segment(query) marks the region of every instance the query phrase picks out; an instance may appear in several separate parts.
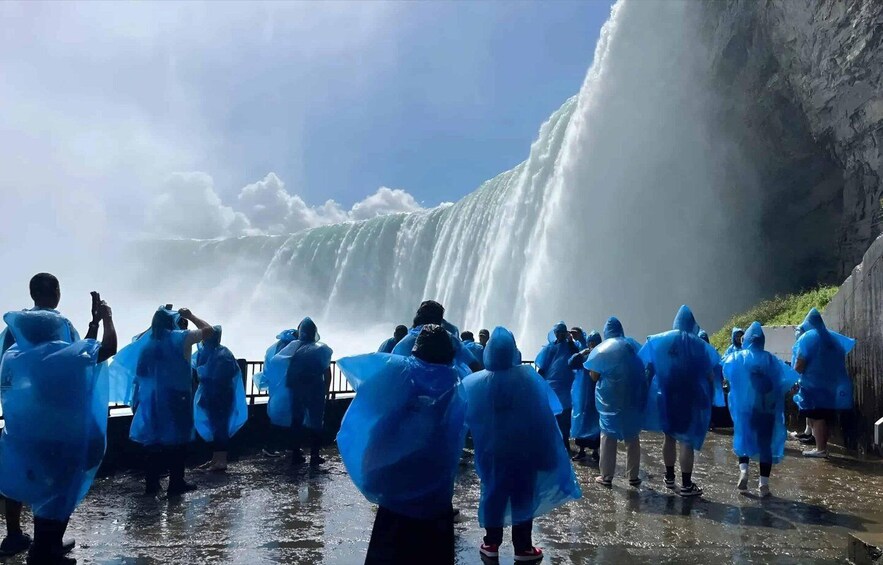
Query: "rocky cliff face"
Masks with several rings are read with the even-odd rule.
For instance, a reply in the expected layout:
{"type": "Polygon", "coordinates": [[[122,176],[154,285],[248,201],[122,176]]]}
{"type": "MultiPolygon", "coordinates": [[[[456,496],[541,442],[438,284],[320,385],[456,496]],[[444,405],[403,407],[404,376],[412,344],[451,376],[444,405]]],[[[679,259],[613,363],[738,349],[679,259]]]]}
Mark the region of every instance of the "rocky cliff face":
{"type": "Polygon", "coordinates": [[[720,90],[719,123],[732,132],[732,137],[759,170],[759,193],[746,195],[737,189],[724,198],[736,213],[743,206],[761,206],[761,228],[768,243],[759,266],[758,281],[775,290],[790,290],[823,282],[841,282],[883,228],[883,3],[878,0],[730,0],[705,3],[703,16],[711,57],[713,88],[720,90]]]}

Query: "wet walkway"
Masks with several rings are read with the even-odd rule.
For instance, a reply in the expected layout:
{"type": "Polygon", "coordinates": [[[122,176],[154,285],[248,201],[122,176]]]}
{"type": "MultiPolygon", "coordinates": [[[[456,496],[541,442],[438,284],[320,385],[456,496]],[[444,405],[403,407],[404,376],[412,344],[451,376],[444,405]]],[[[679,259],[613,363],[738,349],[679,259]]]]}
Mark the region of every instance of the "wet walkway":
{"type": "MultiPolygon", "coordinates": [[[[842,456],[823,461],[790,457],[774,469],[771,485],[776,498],[765,500],[737,494],[733,489],[738,470],[729,435],[710,434],[705,450],[697,459],[696,481],[706,490],[703,499],[682,499],[669,493],[661,484],[660,436],[646,433],[642,488],[632,490],[620,476],[609,490],[589,482],[598,471],[586,466],[577,466],[584,497],[535,522],[535,543],[546,551],[546,563],[576,564],[599,563],[808,563],[840,563],[845,557],[849,531],[883,531],[883,463],[859,462],[842,456]]],[[[74,552],[80,563],[149,565],[160,564],[232,563],[239,564],[299,563],[356,564],[363,560],[375,511],[351,484],[335,451],[329,448],[325,472],[290,472],[283,461],[252,457],[233,465],[228,476],[192,476],[202,488],[177,501],[139,499],[142,487],[136,476],[122,475],[99,480],[72,520],[69,532],[81,544],[74,552]]],[[[478,483],[469,462],[461,476],[454,501],[464,515],[457,527],[458,564],[480,563],[477,549],[482,533],[476,521],[478,483]]],[[[512,563],[512,551],[507,541],[500,563],[512,563]]],[[[752,487],[756,489],[756,466],[752,465],[752,487]]],[[[789,443],[789,455],[796,455],[796,444],[789,443]]]]}

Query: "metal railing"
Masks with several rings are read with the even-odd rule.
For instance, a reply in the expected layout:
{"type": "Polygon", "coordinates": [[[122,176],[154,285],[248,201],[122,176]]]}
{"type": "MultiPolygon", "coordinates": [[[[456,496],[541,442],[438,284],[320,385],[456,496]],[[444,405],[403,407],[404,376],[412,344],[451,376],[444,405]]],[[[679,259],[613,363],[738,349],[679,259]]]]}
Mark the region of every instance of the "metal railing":
{"type": "MultiPolygon", "coordinates": [[[[261,391],[257,386],[254,380],[255,375],[263,371],[264,361],[250,361],[243,359],[238,360],[242,370],[247,402],[251,406],[258,404],[266,404],[270,398],[266,391],[261,391]]],[[[328,400],[344,399],[353,397],[355,392],[337,365],[336,361],[331,361],[331,372],[332,376],[327,395],[328,400]]],[[[108,406],[108,417],[132,416],[130,407],[124,404],[113,403],[108,406]]],[[[534,365],[534,361],[522,361],[522,364],[534,365]]],[[[0,429],[3,424],[3,416],[0,412],[0,429]]]]}
{"type": "MultiPolygon", "coordinates": [[[[255,361],[239,360],[240,366],[242,370],[247,399],[250,405],[267,403],[269,397],[266,391],[261,391],[255,382],[254,377],[263,370],[264,361],[255,361]]],[[[356,393],[337,366],[336,362],[332,361],[330,366],[331,370],[331,381],[328,389],[327,400],[334,400],[340,398],[347,398],[352,396],[356,393]]]]}

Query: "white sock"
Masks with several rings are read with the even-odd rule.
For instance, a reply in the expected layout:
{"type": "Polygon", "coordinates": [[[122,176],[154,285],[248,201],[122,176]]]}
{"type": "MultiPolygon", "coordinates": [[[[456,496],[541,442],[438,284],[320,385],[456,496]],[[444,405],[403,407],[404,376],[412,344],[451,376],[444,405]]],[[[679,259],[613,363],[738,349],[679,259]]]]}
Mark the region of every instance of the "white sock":
{"type": "Polygon", "coordinates": [[[748,471],[749,464],[747,463],[741,463],[739,464],[740,472],[745,473],[749,472],[748,471]]]}
{"type": "Polygon", "coordinates": [[[770,485],[769,484],[769,477],[765,477],[761,476],[759,479],[759,484],[761,487],[770,485]]]}

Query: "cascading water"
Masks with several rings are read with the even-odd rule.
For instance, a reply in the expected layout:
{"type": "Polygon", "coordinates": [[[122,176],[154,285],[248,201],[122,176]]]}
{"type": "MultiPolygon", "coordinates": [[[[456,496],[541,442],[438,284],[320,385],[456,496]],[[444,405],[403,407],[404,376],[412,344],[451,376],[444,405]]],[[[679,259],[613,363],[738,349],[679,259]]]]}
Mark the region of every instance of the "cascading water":
{"type": "Polygon", "coordinates": [[[587,327],[600,327],[607,316],[616,313],[636,336],[667,328],[679,303],[690,302],[702,322],[719,323],[728,312],[756,297],[739,257],[730,251],[755,239],[754,217],[731,218],[721,207],[721,194],[736,187],[748,196],[756,189],[751,167],[713,126],[711,96],[705,83],[708,65],[689,2],[647,2],[620,0],[603,30],[592,66],[579,95],[567,101],[542,127],[526,161],[490,180],[458,203],[416,213],[393,215],[360,222],[321,227],[284,237],[251,237],[209,242],[173,241],[144,243],[140,248],[144,265],[171,259],[191,286],[170,280],[165,292],[181,296],[202,296],[198,305],[234,328],[224,333],[246,343],[249,356],[257,355],[280,327],[295,324],[301,315],[314,315],[338,355],[363,351],[379,343],[396,323],[408,322],[420,300],[434,297],[447,307],[450,320],[471,330],[505,324],[516,332],[526,356],[532,356],[551,324],[560,319],[587,327]],[[348,337],[335,343],[334,330],[346,327],[348,337]]]}

